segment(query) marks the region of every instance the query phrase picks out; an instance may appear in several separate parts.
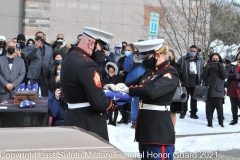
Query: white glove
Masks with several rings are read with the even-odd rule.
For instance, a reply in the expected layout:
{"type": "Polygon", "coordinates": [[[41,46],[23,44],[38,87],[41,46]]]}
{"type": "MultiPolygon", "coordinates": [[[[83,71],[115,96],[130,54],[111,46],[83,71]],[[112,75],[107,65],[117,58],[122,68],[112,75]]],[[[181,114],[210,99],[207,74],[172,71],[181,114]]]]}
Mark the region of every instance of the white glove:
{"type": "Polygon", "coordinates": [[[102,88],[106,89],[110,89],[114,91],[117,91],[117,89],[116,85],[112,84],[107,84],[102,88]]]}
{"type": "Polygon", "coordinates": [[[129,89],[130,88],[126,87],[122,89],[119,89],[119,92],[129,93],[129,89]]]}
{"type": "Polygon", "coordinates": [[[126,88],[127,86],[123,83],[118,83],[116,86],[117,88],[122,89],[126,88]]]}

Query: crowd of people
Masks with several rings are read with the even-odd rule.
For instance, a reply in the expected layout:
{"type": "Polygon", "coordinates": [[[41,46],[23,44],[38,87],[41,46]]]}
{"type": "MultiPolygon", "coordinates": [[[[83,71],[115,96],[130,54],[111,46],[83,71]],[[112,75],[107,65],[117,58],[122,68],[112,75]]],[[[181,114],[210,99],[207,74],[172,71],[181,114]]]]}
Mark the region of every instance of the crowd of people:
{"type": "Polygon", "coordinates": [[[169,153],[174,152],[175,135],[174,130],[176,123],[176,114],[180,113],[180,119],[184,119],[187,114],[188,108],[190,108],[190,118],[195,119],[199,119],[198,115],[197,100],[193,98],[196,85],[204,85],[209,87],[208,92],[208,97],[206,101],[206,118],[208,127],[213,127],[212,123],[214,110],[217,109],[218,122],[221,127],[224,127],[224,112],[223,108],[224,100],[226,95],[230,97],[232,114],[233,120],[228,124],[233,125],[238,124],[238,110],[240,107],[240,52],[233,58],[228,56],[223,60],[219,53],[214,52],[212,47],[207,62],[202,56],[202,49],[198,46],[194,45],[190,46],[189,51],[177,60],[174,51],[168,49],[168,46],[163,45],[164,40],[160,39],[154,40],[140,40],[134,43],[120,42],[116,42],[112,50],[108,39],[113,38],[112,34],[85,26],[83,34],[79,34],[75,44],[67,44],[62,33],[58,34],[55,41],[51,43],[46,42],[46,35],[40,31],[36,32],[34,39],[26,39],[24,35],[20,34],[11,41],[7,42],[5,36],[0,36],[0,102],[12,97],[18,87],[21,83],[32,84],[38,83],[40,96],[49,98],[48,102],[49,114],[53,119],[52,126],[72,125],[77,126],[96,133],[107,141],[108,137],[106,122],[108,119],[108,125],[126,124],[131,123],[131,128],[136,130],[135,138],[140,143],[139,150],[142,154],[146,151],[153,150],[157,152],[161,152],[156,146],[146,145],[146,143],[168,144],[164,150],[168,151],[169,153]],[[113,101],[106,98],[103,89],[109,89],[122,92],[133,96],[133,100],[123,105],[116,105],[113,101]],[[170,102],[179,83],[187,90],[187,102],[170,102]],[[121,120],[117,122],[119,111],[121,114],[121,120]],[[190,107],[188,107],[188,101],[190,98],[190,107]],[[149,134],[154,135],[149,138],[149,134]],[[161,136],[156,135],[160,132],[161,136]]]}
{"type": "MultiPolygon", "coordinates": [[[[5,36],[0,36],[0,59],[1,63],[0,74],[1,81],[0,88],[0,101],[10,98],[18,86],[22,83],[39,84],[41,92],[38,92],[44,97],[49,97],[49,114],[55,118],[53,125],[62,125],[66,114],[67,107],[60,89],[60,85],[61,63],[73,50],[78,45],[81,40],[82,34],[79,34],[75,44],[70,45],[65,42],[63,34],[58,34],[55,41],[51,44],[46,42],[46,37],[44,33],[40,31],[35,34],[35,39],[31,38],[27,40],[23,34],[20,34],[11,41],[7,42],[5,36]],[[56,120],[60,120],[62,122],[54,124],[56,120]],[[19,49],[16,44],[19,44],[19,49]]],[[[206,112],[207,126],[212,127],[212,122],[214,110],[217,110],[219,124],[223,127],[224,113],[223,108],[224,100],[226,95],[230,97],[233,121],[229,123],[234,126],[238,121],[238,109],[240,105],[239,101],[240,97],[239,83],[240,77],[240,51],[234,58],[229,55],[223,60],[219,54],[214,52],[213,48],[210,49],[208,62],[206,62],[202,52],[201,46],[191,45],[188,53],[176,60],[175,55],[173,50],[169,50],[168,55],[169,64],[175,68],[178,72],[180,81],[183,87],[186,87],[188,99],[190,99],[190,117],[194,119],[198,119],[197,112],[197,100],[192,98],[195,90],[195,86],[203,84],[209,87],[208,98],[206,102],[206,112]]],[[[105,44],[101,52],[94,55],[94,59],[100,68],[102,83],[107,84],[129,83],[134,80],[140,77],[147,69],[137,57],[138,49],[132,44],[124,41],[115,43],[114,48],[110,49],[110,44],[105,44]]],[[[127,103],[122,106],[118,106],[118,110],[109,110],[107,116],[108,124],[112,125],[132,123],[131,128],[135,128],[137,115],[138,113],[140,100],[138,96],[134,96],[132,103],[127,103]],[[121,114],[122,119],[116,123],[119,111],[121,114]]],[[[180,113],[180,119],[184,119],[188,110],[188,100],[186,102],[173,102],[171,105],[172,117],[172,121],[175,127],[176,121],[176,113],[180,113]]]]}

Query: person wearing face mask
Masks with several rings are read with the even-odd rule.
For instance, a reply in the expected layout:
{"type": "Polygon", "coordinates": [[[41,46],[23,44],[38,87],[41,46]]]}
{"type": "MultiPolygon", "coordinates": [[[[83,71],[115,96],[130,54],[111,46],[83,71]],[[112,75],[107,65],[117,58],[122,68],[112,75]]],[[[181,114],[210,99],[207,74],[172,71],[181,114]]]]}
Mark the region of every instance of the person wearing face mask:
{"type": "Polygon", "coordinates": [[[117,63],[119,59],[124,56],[124,53],[122,53],[122,43],[120,42],[116,42],[115,45],[114,50],[114,54],[115,60],[117,63]]]}
{"type": "MultiPolygon", "coordinates": [[[[105,69],[107,73],[107,74],[106,78],[104,78],[102,83],[103,85],[108,84],[114,84],[123,83],[123,81],[122,77],[118,75],[118,68],[116,64],[111,62],[108,62],[106,65],[105,69]]],[[[109,121],[108,124],[111,125],[116,126],[116,122],[118,115],[118,110],[114,110],[110,109],[109,111],[108,109],[108,117],[109,121]],[[113,112],[114,114],[114,119],[113,116],[113,112]]]]}
{"type": "Polygon", "coordinates": [[[183,102],[184,110],[181,114],[180,112],[180,119],[184,119],[188,109],[188,103],[189,95],[191,96],[190,105],[191,110],[190,113],[190,118],[197,119],[198,119],[197,112],[198,111],[197,106],[197,100],[192,98],[193,95],[195,90],[195,86],[201,84],[201,76],[203,71],[204,63],[205,65],[205,60],[198,55],[197,54],[198,51],[196,46],[194,45],[192,45],[189,50],[189,53],[188,53],[180,58],[178,61],[179,65],[180,63],[182,67],[182,69],[181,69],[183,73],[182,84],[183,87],[186,87],[187,92],[187,96],[188,98],[186,102],[183,102]]]}
{"type": "Polygon", "coordinates": [[[57,83],[60,83],[60,71],[61,67],[62,59],[61,53],[58,51],[54,52],[53,55],[54,63],[49,65],[47,69],[47,71],[44,75],[46,86],[48,86],[48,96],[51,97],[53,95],[54,91],[55,88],[57,83]]]}
{"type": "Polygon", "coordinates": [[[7,52],[6,48],[5,50],[6,44],[6,37],[1,35],[0,38],[0,56],[4,56],[7,52]]]}
{"type": "Polygon", "coordinates": [[[218,53],[212,53],[209,58],[210,58],[204,68],[204,70],[202,76],[203,81],[205,86],[209,86],[208,93],[208,97],[206,103],[206,116],[208,123],[207,127],[213,127],[212,123],[213,115],[215,108],[216,108],[218,116],[218,122],[221,127],[224,127],[223,122],[224,119],[222,99],[224,98],[225,94],[224,86],[225,80],[228,76],[228,72],[226,70],[226,66],[221,57],[218,53]]]}
{"type": "Polygon", "coordinates": [[[61,82],[61,86],[64,97],[68,105],[67,115],[65,119],[65,126],[75,126],[80,127],[88,131],[92,131],[104,139],[109,141],[106,120],[106,111],[112,108],[116,108],[114,102],[106,97],[102,87],[107,88],[116,91],[116,86],[113,84],[107,84],[103,86],[101,80],[101,74],[100,69],[96,62],[98,55],[95,54],[102,54],[103,46],[109,43],[109,39],[112,39],[114,35],[109,33],[95,28],[87,27],[83,27],[83,33],[82,38],[80,42],[68,56],[66,57],[61,66],[61,73],[60,78],[61,82]]]}
{"type": "Polygon", "coordinates": [[[26,57],[29,61],[29,68],[27,74],[27,78],[29,78],[31,86],[32,85],[38,82],[39,88],[41,91],[41,96],[46,97],[48,96],[48,89],[46,85],[45,79],[44,74],[46,74],[47,70],[47,67],[51,64],[53,64],[53,55],[52,48],[45,44],[44,35],[44,33],[40,31],[37,31],[35,35],[35,44],[33,45],[29,45],[27,48],[27,55],[26,57]]]}
{"type": "Polygon", "coordinates": [[[156,39],[152,40],[148,40],[134,43],[134,44],[139,51],[139,55],[138,59],[142,59],[142,62],[145,67],[148,68],[143,75],[130,82],[126,84],[127,86],[123,84],[119,84],[115,85],[119,88],[119,91],[130,94],[130,95],[140,97],[141,101],[137,119],[136,124],[135,135],[135,139],[139,144],[139,151],[144,157],[144,159],[157,159],[152,156],[154,154],[167,154],[166,159],[173,160],[174,153],[175,135],[173,124],[171,118],[170,105],[173,97],[177,88],[178,80],[178,74],[176,70],[169,64],[168,59],[168,46],[163,46],[164,39],[156,39]],[[150,155],[148,153],[154,153],[150,155]]]}
{"type": "Polygon", "coordinates": [[[235,60],[231,64],[228,68],[227,66],[227,70],[229,74],[228,79],[225,85],[227,88],[227,96],[231,97],[230,98],[231,106],[232,115],[233,119],[230,123],[230,125],[234,125],[238,123],[238,109],[240,109],[240,51],[236,56],[235,60]]]}
{"type": "Polygon", "coordinates": [[[57,52],[56,51],[60,52],[63,60],[65,59],[68,54],[68,51],[70,47],[67,45],[64,39],[64,35],[60,33],[60,34],[57,35],[57,39],[56,40],[52,46],[53,52],[57,52]]]}
{"type": "Polygon", "coordinates": [[[34,40],[31,38],[29,38],[26,43],[26,46],[30,46],[35,44],[34,40]]]}
{"type": "MultiPolygon", "coordinates": [[[[133,45],[130,44],[126,46],[125,51],[126,59],[123,64],[123,69],[127,72],[127,76],[126,77],[125,82],[128,83],[137,78],[141,76],[146,70],[147,69],[141,62],[137,61],[137,54],[133,54],[134,50],[135,50],[133,45]]],[[[135,129],[136,124],[136,120],[139,106],[139,97],[133,97],[134,100],[131,103],[131,121],[132,125],[131,128],[134,129],[135,129]]]]}
{"type": "Polygon", "coordinates": [[[0,103],[4,100],[8,99],[8,98],[12,97],[12,93],[18,88],[24,78],[26,72],[24,62],[23,60],[14,54],[15,52],[15,46],[14,42],[9,41],[6,45],[7,54],[3,56],[0,57],[0,103]]]}

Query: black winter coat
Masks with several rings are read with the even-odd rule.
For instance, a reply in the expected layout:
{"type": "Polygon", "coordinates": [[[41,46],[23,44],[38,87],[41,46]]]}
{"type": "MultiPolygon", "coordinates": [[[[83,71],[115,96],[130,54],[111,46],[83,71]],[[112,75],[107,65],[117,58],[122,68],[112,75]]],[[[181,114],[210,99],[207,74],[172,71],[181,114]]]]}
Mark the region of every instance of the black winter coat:
{"type": "Polygon", "coordinates": [[[54,91],[56,84],[56,83],[55,79],[57,75],[56,70],[56,68],[58,64],[53,63],[55,64],[50,64],[48,67],[46,72],[44,76],[45,80],[45,82],[49,90],[54,91]]]}
{"type": "MultiPolygon", "coordinates": [[[[180,63],[182,67],[182,79],[183,87],[189,86],[189,71],[188,73],[189,65],[189,61],[188,54],[186,55],[181,57],[178,61],[178,63],[180,63]]],[[[199,56],[197,54],[196,58],[197,68],[197,81],[199,86],[201,82],[201,76],[203,72],[203,68],[205,63],[205,60],[199,56]]]]}
{"type": "MultiPolygon", "coordinates": [[[[227,82],[225,83],[225,87],[228,88],[230,88],[231,87],[234,80],[236,80],[237,81],[236,76],[236,70],[237,64],[238,63],[234,62],[232,64],[227,67],[226,68],[226,69],[229,74],[227,82]]],[[[240,82],[240,81],[238,81],[239,84],[240,82]]]]}
{"type": "Polygon", "coordinates": [[[218,62],[210,62],[204,67],[204,71],[202,76],[204,83],[205,86],[209,86],[208,95],[208,97],[216,97],[223,98],[224,96],[224,86],[225,80],[228,76],[229,75],[225,68],[225,65],[218,62]]]}

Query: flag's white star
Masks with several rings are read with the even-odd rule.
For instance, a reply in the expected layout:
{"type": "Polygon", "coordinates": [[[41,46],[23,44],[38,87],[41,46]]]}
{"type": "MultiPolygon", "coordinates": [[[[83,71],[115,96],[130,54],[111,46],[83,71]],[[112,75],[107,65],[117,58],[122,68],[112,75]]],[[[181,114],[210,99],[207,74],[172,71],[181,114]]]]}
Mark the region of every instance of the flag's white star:
{"type": "Polygon", "coordinates": [[[116,101],[120,99],[121,98],[117,98],[114,96],[112,100],[116,101]]]}
{"type": "Polygon", "coordinates": [[[105,94],[111,91],[107,90],[102,90],[106,93],[105,94]]]}
{"type": "Polygon", "coordinates": [[[124,95],[122,96],[127,95],[126,93],[122,92],[120,92],[124,95]]]}

